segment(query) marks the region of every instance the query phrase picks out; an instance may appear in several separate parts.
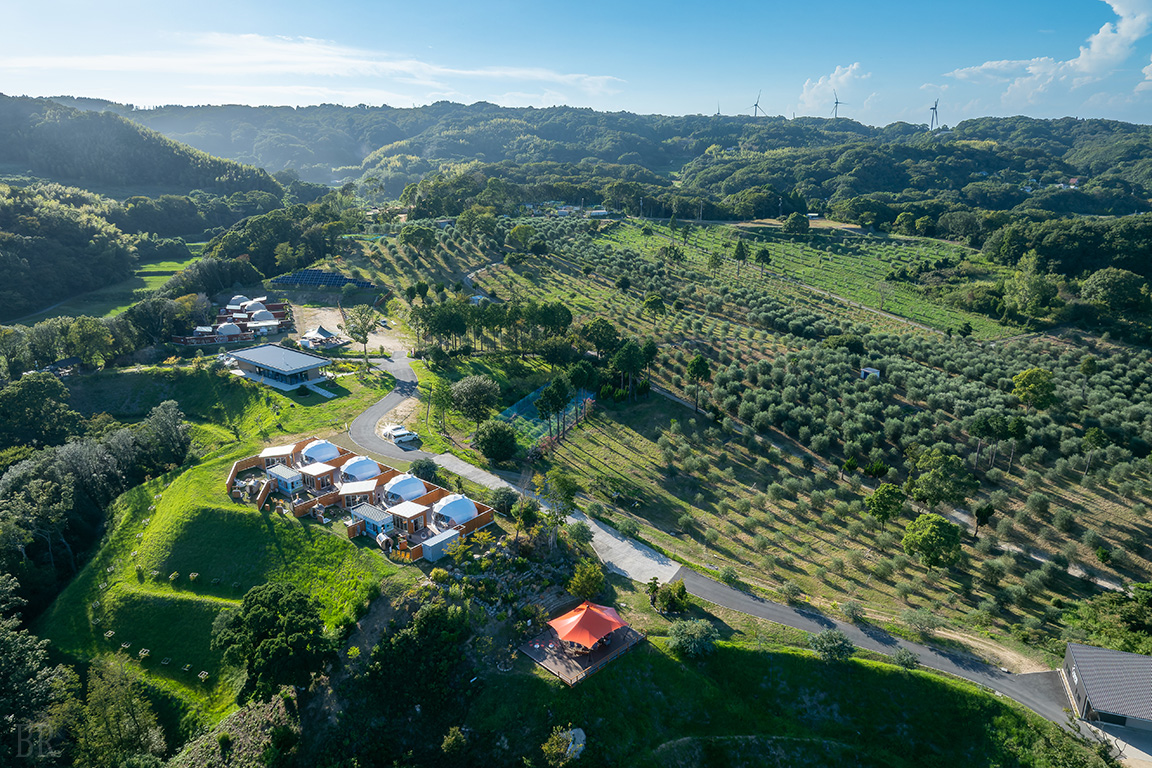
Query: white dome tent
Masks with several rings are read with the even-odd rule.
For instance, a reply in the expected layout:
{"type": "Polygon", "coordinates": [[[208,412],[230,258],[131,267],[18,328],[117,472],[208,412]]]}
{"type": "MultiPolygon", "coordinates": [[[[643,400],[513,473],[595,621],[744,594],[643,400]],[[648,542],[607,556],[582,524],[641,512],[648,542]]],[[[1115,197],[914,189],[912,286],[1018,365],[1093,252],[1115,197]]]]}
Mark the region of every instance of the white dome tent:
{"type": "Polygon", "coordinates": [[[265,309],[261,309],[252,313],[250,320],[258,322],[263,321],[275,321],[274,315],[269,311],[265,309]]]}
{"type": "Polygon", "coordinates": [[[408,473],[396,476],[388,481],[383,488],[386,498],[396,498],[406,501],[412,501],[426,494],[427,490],[424,481],[408,473]]]}
{"type": "Polygon", "coordinates": [[[436,516],[445,518],[451,526],[460,525],[478,516],[478,512],[475,502],[461,494],[452,494],[445,497],[433,505],[433,511],[436,516]]]}
{"type": "Polygon", "coordinates": [[[240,335],[242,332],[238,325],[229,322],[221,324],[217,329],[217,335],[228,336],[240,335]]]}
{"type": "Polygon", "coordinates": [[[375,478],[381,474],[381,470],[379,464],[370,458],[362,456],[357,456],[349,461],[342,467],[342,471],[346,479],[353,481],[361,481],[375,478]]]}
{"type": "Polygon", "coordinates": [[[301,454],[306,463],[319,463],[329,461],[338,457],[340,452],[337,446],[326,440],[316,440],[309,443],[303,450],[301,454]]]}

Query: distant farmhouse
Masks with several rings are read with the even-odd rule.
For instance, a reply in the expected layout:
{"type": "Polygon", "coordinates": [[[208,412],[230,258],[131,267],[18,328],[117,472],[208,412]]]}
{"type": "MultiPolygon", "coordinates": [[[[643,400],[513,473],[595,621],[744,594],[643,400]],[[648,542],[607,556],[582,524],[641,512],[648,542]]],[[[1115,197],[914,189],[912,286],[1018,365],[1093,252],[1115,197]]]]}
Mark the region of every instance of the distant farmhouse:
{"type": "Polygon", "coordinates": [[[495,521],[492,508],[476,501],[323,440],[312,438],[295,443],[268,447],[259,454],[235,462],[225,485],[231,498],[254,501],[260,509],[275,494],[277,509],[302,517],[309,515],[325,520],[337,514],[343,516],[349,538],[367,534],[385,551],[400,551],[407,559],[434,561],[445,555],[453,541],[495,521]]]}

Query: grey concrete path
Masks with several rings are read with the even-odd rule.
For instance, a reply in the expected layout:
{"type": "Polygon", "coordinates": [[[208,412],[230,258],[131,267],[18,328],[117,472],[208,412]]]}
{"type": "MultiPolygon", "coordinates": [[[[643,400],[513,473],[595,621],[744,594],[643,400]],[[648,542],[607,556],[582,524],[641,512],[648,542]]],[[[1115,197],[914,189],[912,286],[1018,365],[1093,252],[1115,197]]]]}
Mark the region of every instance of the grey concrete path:
{"type": "Polygon", "coordinates": [[[971,656],[933,648],[897,637],[874,625],[856,625],[834,619],[812,609],[801,609],[760,598],[717,582],[688,568],[680,568],[673,579],[683,579],[688,592],[706,601],[746,614],[813,633],[829,629],[840,629],[859,647],[889,655],[902,647],[915,654],[923,666],[948,673],[982,685],[1015,700],[1049,720],[1062,725],[1067,721],[1064,709],[1069,705],[1059,671],[1012,675],[971,656]]]}

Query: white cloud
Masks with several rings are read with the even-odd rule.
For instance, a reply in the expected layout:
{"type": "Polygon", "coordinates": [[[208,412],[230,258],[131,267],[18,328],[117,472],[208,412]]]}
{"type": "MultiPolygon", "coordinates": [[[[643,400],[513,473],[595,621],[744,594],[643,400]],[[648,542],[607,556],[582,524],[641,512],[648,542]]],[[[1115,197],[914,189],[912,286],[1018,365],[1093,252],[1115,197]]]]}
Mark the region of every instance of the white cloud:
{"type": "Polygon", "coordinates": [[[326,78],[387,78],[394,83],[453,92],[452,83],[478,81],[537,83],[565,86],[592,95],[611,93],[622,80],[613,76],[560,72],[542,67],[492,66],[473,68],[452,67],[422,60],[344,46],[328,41],[305,37],[282,37],[251,34],[212,33],[181,40],[170,50],[142,51],[138,53],[12,56],[0,56],[0,72],[67,70],[72,72],[137,73],[144,75],[194,76],[201,79],[219,77],[230,87],[238,81],[263,76],[326,78]]]}
{"type": "MultiPolygon", "coordinates": [[[[797,106],[797,111],[805,113],[821,115],[831,112],[835,101],[839,97],[852,94],[852,85],[870,77],[872,73],[862,72],[860,62],[855,62],[849,66],[838,65],[833,72],[814,81],[810,79],[805,81],[797,106]]],[[[848,101],[841,101],[841,104],[848,104],[848,101]]]]}
{"type": "Polygon", "coordinates": [[[1131,54],[1136,44],[1152,31],[1152,0],[1104,0],[1119,19],[1104,24],[1097,32],[1089,36],[1076,57],[1061,61],[1051,57],[1038,57],[1026,60],[1005,60],[989,61],[977,66],[957,69],[945,75],[961,81],[982,84],[1001,84],[1005,86],[1001,100],[1006,105],[1032,105],[1057,86],[1075,88],[1100,81],[1113,73],[1131,54]]]}
{"type": "Polygon", "coordinates": [[[1145,78],[1145,80],[1138,84],[1135,89],[1136,92],[1140,92],[1152,89],[1152,62],[1149,65],[1143,68],[1142,72],[1145,78]]]}

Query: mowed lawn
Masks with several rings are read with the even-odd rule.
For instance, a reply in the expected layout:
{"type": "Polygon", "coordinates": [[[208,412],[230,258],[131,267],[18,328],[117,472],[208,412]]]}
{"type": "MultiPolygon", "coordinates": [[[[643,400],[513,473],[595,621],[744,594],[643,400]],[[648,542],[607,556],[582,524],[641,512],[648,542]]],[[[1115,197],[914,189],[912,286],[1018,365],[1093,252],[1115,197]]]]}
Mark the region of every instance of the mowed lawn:
{"type": "MultiPolygon", "coordinates": [[[[196,431],[210,430],[215,445],[225,444],[196,464],[130,490],[115,501],[111,531],[101,549],[38,622],[37,632],[76,661],[122,650],[141,663],[151,683],[169,692],[213,722],[232,709],[237,680],[227,679],[218,654],[210,649],[211,624],[222,609],[235,607],[249,588],[270,581],[292,582],[317,599],[326,628],[336,634],[359,616],[379,591],[401,591],[419,572],[390,563],[376,548],[348,540],[339,522],[326,525],[268,512],[229,499],[223,486],[233,461],[258,452],[267,444],[285,443],[315,433],[325,436],[333,422],[341,423],[387,391],[345,378],[347,395],[306,407],[285,396],[230,377],[221,378],[205,371],[160,369],[128,375],[118,383],[110,373],[93,382],[97,391],[136,386],[139,398],[122,409],[136,416],[167,396],[176,398],[192,417],[215,415],[208,403],[212,392],[243,439],[238,440],[210,420],[196,431]]],[[[79,399],[82,403],[94,393],[88,389],[79,399]]]]}
{"type": "Polygon", "coordinates": [[[139,265],[133,275],[125,280],[74,296],[54,307],[20,319],[19,323],[31,326],[40,321],[51,317],[70,316],[111,317],[123,312],[140,299],[135,293],[140,290],[152,291],[158,289],[174,275],[198,259],[198,254],[186,260],[159,262],[139,265]]]}

